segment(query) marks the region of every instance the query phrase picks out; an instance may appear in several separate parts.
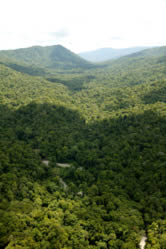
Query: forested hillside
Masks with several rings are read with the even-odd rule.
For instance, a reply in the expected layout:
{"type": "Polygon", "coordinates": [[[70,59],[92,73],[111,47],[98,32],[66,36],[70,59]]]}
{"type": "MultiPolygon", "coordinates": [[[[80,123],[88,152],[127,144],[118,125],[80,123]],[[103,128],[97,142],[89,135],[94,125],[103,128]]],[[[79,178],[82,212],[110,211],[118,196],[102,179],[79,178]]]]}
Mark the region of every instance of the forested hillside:
{"type": "Polygon", "coordinates": [[[45,69],[53,69],[57,70],[60,69],[64,69],[85,68],[92,67],[92,65],[77,55],[60,45],[55,45],[57,46],[49,46],[45,47],[35,46],[28,48],[18,49],[16,50],[0,51],[0,62],[4,62],[10,67],[17,70],[20,65],[20,70],[24,68],[29,66],[33,72],[36,68],[40,71],[37,73],[42,72],[43,67],[45,69]]]}
{"type": "MultiPolygon", "coordinates": [[[[4,249],[40,249],[137,249],[142,236],[146,234],[147,238],[146,249],[166,249],[166,193],[165,189],[166,179],[166,58],[166,47],[162,47],[143,51],[137,54],[124,57],[97,67],[62,69],[58,72],[55,67],[48,70],[43,61],[42,70],[33,74],[27,69],[34,68],[35,60],[26,64],[19,64],[27,59],[23,52],[19,61],[18,65],[24,67],[22,71],[10,65],[10,54],[5,64],[0,52],[0,118],[0,248],[4,249]]],[[[14,60],[11,54],[11,65],[14,60]]]]}

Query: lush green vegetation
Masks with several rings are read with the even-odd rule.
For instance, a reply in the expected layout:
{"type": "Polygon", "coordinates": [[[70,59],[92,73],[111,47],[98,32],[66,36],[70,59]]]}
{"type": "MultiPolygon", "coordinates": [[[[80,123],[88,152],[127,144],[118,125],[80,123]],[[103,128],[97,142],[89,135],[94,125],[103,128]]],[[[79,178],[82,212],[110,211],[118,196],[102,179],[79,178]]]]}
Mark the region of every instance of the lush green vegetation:
{"type": "Polygon", "coordinates": [[[134,56],[125,57],[97,68],[60,71],[47,69],[47,65],[43,65],[43,72],[34,75],[27,70],[34,65],[17,64],[24,70],[18,70],[10,65],[10,58],[6,59],[7,62],[0,64],[0,209],[0,248],[12,249],[16,248],[69,249],[137,249],[142,235],[146,232],[148,238],[146,248],[161,249],[166,249],[166,194],[165,190],[166,178],[166,87],[166,48],[158,48],[139,53],[134,56]],[[61,168],[57,163],[68,163],[71,167],[61,168]]]}
{"type": "Polygon", "coordinates": [[[22,71],[25,70],[26,66],[31,68],[33,74],[35,70],[33,68],[49,69],[63,69],[86,68],[88,68],[94,66],[83,59],[62,46],[60,45],[55,45],[57,46],[52,46],[44,47],[36,46],[24,49],[20,49],[7,51],[0,51],[0,57],[1,57],[0,61],[5,63],[14,69],[22,71]]]}

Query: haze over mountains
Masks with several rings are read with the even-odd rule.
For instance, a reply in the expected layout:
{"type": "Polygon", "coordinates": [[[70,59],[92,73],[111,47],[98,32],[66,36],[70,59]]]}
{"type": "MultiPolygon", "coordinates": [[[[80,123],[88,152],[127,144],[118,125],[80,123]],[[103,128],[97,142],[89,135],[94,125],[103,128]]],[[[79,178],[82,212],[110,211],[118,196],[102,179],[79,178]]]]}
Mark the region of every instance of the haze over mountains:
{"type": "Polygon", "coordinates": [[[102,62],[114,59],[127,55],[138,52],[145,49],[148,49],[148,47],[134,47],[130,48],[123,48],[119,49],[109,48],[103,48],[92,51],[83,52],[79,54],[82,58],[88,61],[93,62],[102,62]]]}
{"type": "Polygon", "coordinates": [[[166,239],[166,132],[166,47],[151,48],[100,64],[89,63],[60,45],[48,47],[34,47],[9,51],[0,51],[0,221],[0,248],[5,249],[107,249],[137,249],[141,240],[146,233],[147,238],[146,249],[166,249],[166,239]]]}
{"type": "Polygon", "coordinates": [[[106,61],[127,55],[135,53],[141,51],[145,49],[145,47],[141,47],[121,49],[104,48],[93,51],[82,53],[77,55],[64,47],[60,45],[56,45],[54,46],[48,46],[44,47],[38,46],[13,50],[8,50],[0,51],[0,62],[6,62],[6,63],[10,61],[10,67],[13,63],[13,66],[19,64],[32,67],[37,68],[41,67],[47,69],[64,69],[69,70],[75,68],[83,68],[85,69],[90,68],[94,65],[87,61],[96,62],[101,62],[106,61]]]}

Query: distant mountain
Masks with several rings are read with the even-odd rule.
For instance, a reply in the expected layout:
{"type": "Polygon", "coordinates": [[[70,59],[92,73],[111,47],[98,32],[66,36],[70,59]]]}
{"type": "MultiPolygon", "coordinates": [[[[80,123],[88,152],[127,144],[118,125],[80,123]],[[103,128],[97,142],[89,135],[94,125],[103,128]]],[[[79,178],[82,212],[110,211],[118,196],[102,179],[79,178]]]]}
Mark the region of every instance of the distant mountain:
{"type": "Polygon", "coordinates": [[[0,61],[13,68],[13,69],[17,69],[19,64],[23,67],[31,66],[35,68],[56,69],[64,69],[85,68],[89,68],[93,66],[93,65],[83,59],[69,50],[64,47],[60,45],[57,45],[53,46],[46,46],[48,47],[34,46],[29,48],[25,48],[13,50],[0,51],[0,61]]]}
{"type": "Polygon", "coordinates": [[[114,59],[127,55],[135,53],[143,50],[147,48],[148,47],[134,47],[132,48],[115,49],[111,48],[102,48],[97,50],[85,52],[83,52],[79,54],[82,58],[91,62],[101,62],[114,59]]]}

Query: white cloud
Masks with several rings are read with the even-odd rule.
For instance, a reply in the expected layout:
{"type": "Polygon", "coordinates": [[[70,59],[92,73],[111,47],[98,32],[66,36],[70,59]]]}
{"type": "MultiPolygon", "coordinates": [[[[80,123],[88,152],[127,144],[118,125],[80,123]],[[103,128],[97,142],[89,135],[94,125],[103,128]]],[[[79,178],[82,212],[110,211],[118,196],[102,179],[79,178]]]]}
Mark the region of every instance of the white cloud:
{"type": "Polygon", "coordinates": [[[146,45],[152,46],[157,45],[166,45],[166,35],[165,31],[166,17],[165,13],[166,9],[166,0],[83,0],[39,0],[14,0],[5,0],[0,3],[0,49],[5,49],[31,46],[34,45],[46,45],[61,44],[76,52],[94,49],[101,47],[124,47],[146,45]],[[118,37],[120,39],[114,39],[118,37]]]}

